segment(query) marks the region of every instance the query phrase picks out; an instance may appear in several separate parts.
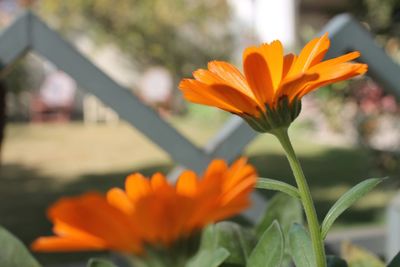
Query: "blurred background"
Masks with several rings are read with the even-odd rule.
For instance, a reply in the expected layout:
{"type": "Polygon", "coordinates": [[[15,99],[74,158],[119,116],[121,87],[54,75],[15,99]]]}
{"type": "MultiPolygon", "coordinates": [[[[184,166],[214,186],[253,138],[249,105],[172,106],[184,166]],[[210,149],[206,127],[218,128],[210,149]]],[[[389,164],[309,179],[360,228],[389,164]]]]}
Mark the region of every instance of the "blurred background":
{"type": "MultiPolygon", "coordinates": [[[[214,109],[184,102],[177,86],[181,78],[191,76],[191,72],[214,59],[230,61],[240,68],[242,51],[246,46],[281,39],[287,52],[298,52],[302,45],[318,34],[325,24],[336,15],[349,12],[372,33],[376,41],[395,62],[400,61],[400,0],[282,0],[278,1],[260,0],[75,0],[71,1],[53,0],[0,0],[0,26],[6,29],[25,9],[31,9],[53,29],[59,33],[104,72],[151,107],[196,145],[203,146],[218,132],[230,114],[214,109]]],[[[74,195],[91,190],[104,191],[113,186],[122,186],[126,174],[137,171],[150,174],[156,171],[168,172],[175,166],[168,155],[130,125],[121,120],[116,112],[79,86],[73,79],[37,54],[29,53],[2,76],[6,94],[0,97],[1,125],[6,121],[1,154],[0,185],[0,224],[6,227],[28,244],[37,236],[50,233],[50,225],[45,216],[46,207],[62,195],[74,195]]],[[[305,98],[303,112],[292,128],[294,143],[309,179],[321,219],[337,197],[364,178],[390,176],[390,180],[355,205],[351,212],[345,213],[338,221],[337,230],[370,227],[380,230],[385,221],[385,209],[400,187],[400,118],[398,100],[377,83],[367,76],[318,90],[305,98]]],[[[280,179],[292,183],[291,172],[280,147],[272,137],[265,135],[254,140],[243,152],[257,168],[261,176],[280,179]]],[[[57,258],[51,255],[38,255],[43,262],[56,262],[57,258]]]]}

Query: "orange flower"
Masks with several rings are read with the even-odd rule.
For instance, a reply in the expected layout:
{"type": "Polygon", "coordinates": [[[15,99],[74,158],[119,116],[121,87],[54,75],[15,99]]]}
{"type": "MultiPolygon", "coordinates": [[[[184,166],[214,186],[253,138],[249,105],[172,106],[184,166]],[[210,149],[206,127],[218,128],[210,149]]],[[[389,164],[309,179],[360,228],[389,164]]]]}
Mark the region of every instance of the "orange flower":
{"type": "Polygon", "coordinates": [[[188,238],[208,224],[237,214],[250,205],[249,197],[254,187],[256,180],[256,173],[254,168],[242,158],[228,167],[223,160],[214,160],[209,166],[201,179],[191,171],[184,171],[178,179],[176,185],[170,185],[162,174],[156,173],[149,179],[137,173],[127,177],[124,190],[117,188],[109,190],[106,197],[93,193],[89,193],[79,197],[61,199],[50,208],[48,214],[50,219],[55,225],[53,230],[56,236],[39,238],[33,243],[32,248],[37,251],[103,250],[107,249],[140,254],[144,244],[167,247],[171,245],[178,240],[188,238]]]}
{"type": "Polygon", "coordinates": [[[254,168],[246,163],[244,158],[238,160],[229,168],[223,160],[213,160],[201,180],[193,171],[186,171],[181,174],[175,186],[168,183],[163,175],[157,173],[149,180],[139,174],[133,174],[126,179],[125,191],[118,188],[111,189],[107,195],[109,202],[129,214],[140,227],[139,232],[144,241],[151,244],[160,244],[168,246],[180,238],[187,238],[208,224],[235,215],[250,205],[249,196],[256,182],[256,173],[254,168]]]}
{"type": "Polygon", "coordinates": [[[200,104],[214,106],[238,115],[244,118],[256,131],[267,132],[274,128],[287,127],[299,114],[301,107],[300,101],[303,96],[319,87],[339,81],[345,80],[366,72],[367,64],[352,63],[348,62],[359,57],[360,52],[353,52],[330,60],[322,61],[329,47],[330,43],[326,34],[309,42],[303,49],[298,56],[291,54],[284,55],[283,47],[280,41],[274,41],[269,44],[263,44],[258,47],[248,47],[243,54],[243,62],[244,76],[239,70],[229,63],[220,61],[213,61],[208,63],[208,70],[202,69],[197,70],[193,73],[194,79],[183,79],[179,86],[187,100],[200,104]]]}

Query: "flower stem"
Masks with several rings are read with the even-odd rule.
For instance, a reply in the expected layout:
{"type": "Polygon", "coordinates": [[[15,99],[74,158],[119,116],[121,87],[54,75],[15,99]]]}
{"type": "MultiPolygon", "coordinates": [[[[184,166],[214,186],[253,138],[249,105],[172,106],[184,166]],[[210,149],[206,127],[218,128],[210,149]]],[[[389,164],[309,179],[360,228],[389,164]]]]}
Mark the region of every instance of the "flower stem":
{"type": "Polygon", "coordinates": [[[278,139],[284,149],[291,168],[293,172],[298,188],[300,195],[302,204],[305,212],[310,234],[313,248],[316,259],[317,267],[327,267],[324,245],[316,212],[310,191],[310,190],[305,177],[299,161],[293,148],[289,137],[287,129],[281,128],[280,129],[276,129],[272,132],[278,139]]]}

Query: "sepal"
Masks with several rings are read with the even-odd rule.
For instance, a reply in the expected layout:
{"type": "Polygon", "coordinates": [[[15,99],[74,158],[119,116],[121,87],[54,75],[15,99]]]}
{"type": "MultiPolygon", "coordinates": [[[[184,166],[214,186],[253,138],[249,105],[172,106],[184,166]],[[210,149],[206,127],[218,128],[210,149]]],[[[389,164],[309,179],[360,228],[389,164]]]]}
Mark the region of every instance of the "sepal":
{"type": "Polygon", "coordinates": [[[275,106],[269,106],[267,103],[265,106],[265,111],[260,111],[260,116],[256,117],[252,115],[244,114],[240,116],[256,131],[262,133],[271,132],[275,129],[280,129],[284,128],[287,129],[293,121],[297,118],[300,113],[301,109],[301,100],[296,98],[291,101],[286,97],[282,97],[275,106]]]}

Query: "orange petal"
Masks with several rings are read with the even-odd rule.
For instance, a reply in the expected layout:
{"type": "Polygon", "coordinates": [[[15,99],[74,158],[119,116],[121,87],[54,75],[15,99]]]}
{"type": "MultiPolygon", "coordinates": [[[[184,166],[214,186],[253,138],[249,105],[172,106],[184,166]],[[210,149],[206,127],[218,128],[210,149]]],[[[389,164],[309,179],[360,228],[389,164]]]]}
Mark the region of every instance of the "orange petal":
{"type": "Polygon", "coordinates": [[[137,225],[140,225],[139,231],[140,235],[145,241],[150,242],[156,242],[156,239],[159,229],[158,223],[159,224],[157,215],[163,208],[162,203],[158,204],[155,202],[154,193],[153,193],[139,199],[135,206],[135,213],[133,214],[133,218],[137,225]]]}
{"type": "Polygon", "coordinates": [[[59,220],[55,219],[53,223],[54,223],[53,230],[54,233],[59,236],[67,236],[70,238],[84,241],[85,243],[98,244],[102,244],[104,247],[107,243],[102,239],[88,233],[63,222],[59,220]]]}
{"type": "Polygon", "coordinates": [[[206,215],[206,219],[211,222],[215,222],[221,220],[231,217],[235,215],[249,207],[251,203],[251,202],[248,196],[247,198],[241,198],[233,203],[230,203],[230,205],[224,207],[220,207],[217,209],[212,210],[209,214],[206,215]]]}
{"type": "Polygon", "coordinates": [[[243,112],[232,104],[233,103],[228,103],[224,97],[220,98],[220,92],[216,92],[216,93],[212,90],[207,85],[192,79],[185,79],[180,82],[179,87],[182,91],[186,99],[194,103],[206,105],[219,108],[232,113],[240,114],[243,112]]]}
{"type": "Polygon", "coordinates": [[[275,92],[281,83],[283,66],[283,56],[284,58],[283,51],[283,47],[280,41],[276,40],[268,44],[264,44],[260,46],[260,49],[268,65],[272,81],[272,85],[274,89],[275,92]]]}
{"type": "Polygon", "coordinates": [[[233,88],[226,85],[213,85],[209,86],[196,80],[186,79],[181,82],[179,86],[182,91],[183,91],[185,98],[195,103],[218,107],[224,110],[237,114],[241,114],[245,113],[253,115],[258,116],[257,103],[246,95],[233,88]]]}
{"type": "MultiPolygon", "coordinates": [[[[228,62],[220,61],[214,61],[216,60],[208,62],[208,70],[220,78],[223,82],[222,83],[230,86],[231,87],[236,89],[254,100],[255,98],[253,93],[247,83],[246,79],[242,73],[234,66],[228,62]]],[[[197,80],[202,81],[198,77],[194,76],[197,80]]],[[[216,80],[214,83],[218,83],[216,80]]]]}
{"type": "Polygon", "coordinates": [[[244,94],[249,96],[250,98],[255,99],[255,97],[248,84],[244,76],[236,67],[229,63],[221,61],[212,61],[208,63],[208,69],[213,73],[217,75],[222,79],[223,79],[226,84],[239,90],[244,94]]]}
{"type": "Polygon", "coordinates": [[[274,95],[274,91],[272,77],[271,72],[267,63],[264,57],[257,48],[248,48],[245,52],[244,60],[243,65],[244,70],[247,81],[255,96],[258,101],[260,107],[265,110],[264,104],[268,103],[269,104],[271,103],[274,95]]]}
{"type": "Polygon", "coordinates": [[[289,101],[291,101],[296,97],[298,96],[299,92],[303,90],[309,83],[318,79],[319,75],[315,73],[311,73],[313,74],[301,74],[296,76],[291,79],[286,79],[277,93],[274,102],[277,103],[279,99],[283,96],[287,96],[289,99],[289,101]]]}
{"type": "Polygon", "coordinates": [[[248,164],[246,164],[247,160],[246,158],[240,158],[233,163],[227,172],[224,187],[224,191],[228,191],[232,188],[233,188],[242,181],[248,178],[251,178],[255,180],[257,176],[257,173],[254,167],[248,164]]]}
{"type": "Polygon", "coordinates": [[[178,239],[184,228],[183,224],[188,220],[188,213],[194,210],[192,205],[190,199],[173,193],[165,194],[157,192],[143,198],[138,201],[134,216],[137,223],[142,226],[140,229],[142,235],[147,242],[168,245],[174,240],[178,239]]]}
{"type": "Polygon", "coordinates": [[[199,197],[206,198],[212,198],[216,195],[221,194],[223,187],[224,175],[228,168],[227,164],[224,160],[216,159],[211,162],[208,166],[202,178],[199,182],[198,190],[199,192],[199,197]]]}
{"type": "Polygon", "coordinates": [[[131,214],[134,210],[134,203],[127,195],[124,191],[118,188],[111,188],[107,193],[107,201],[113,206],[119,208],[119,209],[127,214],[131,214]]]}
{"type": "Polygon", "coordinates": [[[152,175],[154,176],[151,177],[151,181],[150,181],[152,189],[155,190],[159,188],[161,188],[170,187],[170,186],[167,181],[165,176],[162,174],[158,172],[152,175]]]}
{"type": "Polygon", "coordinates": [[[311,72],[316,72],[316,71],[328,68],[334,68],[334,66],[338,64],[347,62],[355,59],[359,57],[360,56],[360,52],[356,51],[354,51],[332,59],[327,60],[315,65],[308,70],[311,72]]]}
{"type": "Polygon", "coordinates": [[[139,173],[135,173],[128,176],[125,181],[125,187],[126,193],[131,200],[135,201],[139,198],[147,194],[151,191],[151,188],[149,180],[145,177],[139,173]]]}
{"type": "Polygon", "coordinates": [[[240,196],[247,198],[247,193],[253,190],[254,187],[256,182],[256,176],[252,176],[245,178],[238,183],[223,195],[223,197],[221,201],[222,205],[226,205],[235,200],[235,198],[240,198],[240,196]]]}
{"type": "Polygon", "coordinates": [[[208,70],[203,69],[199,69],[193,72],[193,76],[196,80],[201,82],[207,85],[218,84],[222,84],[226,83],[223,78],[216,74],[208,70]]]}
{"type": "Polygon", "coordinates": [[[190,171],[185,171],[180,175],[178,180],[177,182],[176,189],[177,193],[186,196],[190,196],[194,197],[197,192],[197,189],[198,185],[197,176],[194,172],[190,171]]]}
{"type": "Polygon", "coordinates": [[[207,196],[203,198],[199,199],[198,203],[193,210],[191,217],[186,220],[185,225],[185,231],[189,232],[190,231],[194,229],[198,229],[212,222],[213,220],[210,216],[211,214],[220,208],[218,200],[219,200],[218,195],[213,195],[213,197],[207,196]]]}
{"type": "Polygon", "coordinates": [[[252,165],[246,164],[246,158],[241,158],[234,162],[226,173],[225,177],[223,195],[222,201],[222,205],[226,205],[232,201],[236,198],[241,196],[247,198],[247,193],[253,190],[255,184],[257,179],[257,175],[256,171],[252,165]]]}
{"type": "Polygon", "coordinates": [[[228,166],[224,160],[220,159],[214,159],[216,160],[212,160],[208,166],[204,174],[204,177],[222,176],[223,173],[227,171],[228,167],[228,166]]]}
{"type": "Polygon", "coordinates": [[[293,64],[296,60],[296,55],[292,54],[288,54],[284,56],[283,64],[282,77],[284,79],[290,71],[291,67],[292,69],[293,64]]]}
{"type": "MultiPolygon", "coordinates": [[[[73,229],[77,229],[90,235],[96,237],[105,241],[109,247],[113,249],[125,251],[129,250],[133,251],[139,246],[137,237],[133,226],[128,216],[109,204],[104,197],[96,193],[87,193],[81,196],[69,198],[62,198],[49,208],[48,215],[53,222],[58,221],[68,225],[73,229]]],[[[75,235],[74,231],[71,235],[75,235]]]]}
{"type": "Polygon", "coordinates": [[[330,45],[330,43],[327,32],[323,36],[315,38],[307,43],[300,53],[290,74],[293,75],[307,71],[307,69],[318,63],[322,60],[326,53],[330,45]]]}
{"type": "Polygon", "coordinates": [[[100,250],[98,251],[104,250],[108,248],[104,243],[94,243],[90,241],[79,239],[75,239],[67,237],[58,237],[52,236],[54,237],[41,237],[37,239],[32,243],[31,248],[33,251],[42,252],[61,252],[84,251],[93,251],[100,250]]]}
{"type": "Polygon", "coordinates": [[[363,74],[368,70],[368,66],[365,64],[346,63],[338,64],[331,68],[327,68],[323,70],[319,70],[319,78],[316,80],[311,82],[304,88],[300,91],[299,97],[302,97],[312,91],[325,85],[331,84],[340,81],[346,80],[353,77],[358,75],[363,74]]]}

